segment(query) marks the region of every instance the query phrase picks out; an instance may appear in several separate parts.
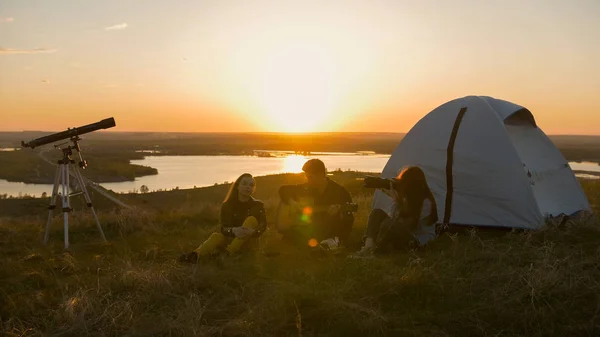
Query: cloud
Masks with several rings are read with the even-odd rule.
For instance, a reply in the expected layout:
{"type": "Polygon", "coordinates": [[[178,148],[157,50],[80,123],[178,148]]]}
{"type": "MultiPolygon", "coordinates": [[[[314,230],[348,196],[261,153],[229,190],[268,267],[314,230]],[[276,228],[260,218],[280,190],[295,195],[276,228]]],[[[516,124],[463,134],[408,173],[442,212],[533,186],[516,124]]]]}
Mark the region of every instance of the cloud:
{"type": "Polygon", "coordinates": [[[57,51],[57,49],[50,49],[40,48],[27,50],[21,49],[0,48],[0,55],[5,54],[28,54],[49,53],[53,53],[57,51]]]}
{"type": "Polygon", "coordinates": [[[128,27],[128,24],[126,23],[120,23],[122,24],[118,24],[108,27],[106,27],[105,30],[120,30],[124,29],[128,27]]]}
{"type": "Polygon", "coordinates": [[[14,18],[10,17],[5,17],[7,18],[0,18],[0,22],[11,23],[9,22],[14,22],[14,18]]]}

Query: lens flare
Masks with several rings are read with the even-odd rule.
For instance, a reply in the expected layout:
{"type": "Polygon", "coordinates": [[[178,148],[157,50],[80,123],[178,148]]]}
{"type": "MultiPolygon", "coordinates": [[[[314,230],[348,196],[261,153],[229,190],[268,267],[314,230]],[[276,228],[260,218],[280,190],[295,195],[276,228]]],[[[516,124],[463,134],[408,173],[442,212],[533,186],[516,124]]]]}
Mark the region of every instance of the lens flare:
{"type": "Polygon", "coordinates": [[[318,244],[317,240],[313,238],[311,238],[308,242],[308,246],[313,248],[317,246],[318,244]]]}
{"type": "Polygon", "coordinates": [[[313,211],[311,207],[307,206],[308,207],[303,208],[301,218],[302,221],[307,223],[310,222],[311,216],[313,211]]]}

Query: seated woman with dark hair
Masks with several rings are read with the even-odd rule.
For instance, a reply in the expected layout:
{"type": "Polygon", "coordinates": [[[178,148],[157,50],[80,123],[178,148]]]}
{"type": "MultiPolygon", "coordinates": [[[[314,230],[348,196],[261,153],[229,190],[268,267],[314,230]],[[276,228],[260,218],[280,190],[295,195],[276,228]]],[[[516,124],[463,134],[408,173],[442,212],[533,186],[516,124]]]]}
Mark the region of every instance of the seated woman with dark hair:
{"type": "Polygon", "coordinates": [[[382,188],[381,190],[392,197],[394,202],[390,216],[383,210],[378,208],[372,210],[369,216],[364,238],[364,245],[361,250],[350,256],[354,258],[366,258],[394,250],[408,249],[425,245],[436,237],[436,223],[438,219],[436,202],[428,185],[423,171],[418,166],[411,166],[402,170],[396,178],[389,180],[389,188],[382,188]]]}
{"type": "Polygon", "coordinates": [[[179,258],[179,262],[197,263],[198,258],[210,256],[222,252],[228,255],[232,255],[240,251],[245,244],[249,241],[258,238],[266,230],[267,224],[264,206],[263,202],[251,196],[255,191],[256,186],[255,181],[252,175],[248,173],[244,173],[233,183],[222,205],[220,213],[220,232],[215,232],[203,243],[198,248],[191,252],[183,255],[179,258]]]}

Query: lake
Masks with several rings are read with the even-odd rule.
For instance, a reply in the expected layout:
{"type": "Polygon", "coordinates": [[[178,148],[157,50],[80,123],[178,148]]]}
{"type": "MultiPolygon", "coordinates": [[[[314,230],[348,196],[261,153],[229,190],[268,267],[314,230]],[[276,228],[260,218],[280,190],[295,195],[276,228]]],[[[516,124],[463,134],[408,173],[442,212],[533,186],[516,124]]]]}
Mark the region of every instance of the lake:
{"type": "MultiPolygon", "coordinates": [[[[131,160],[132,164],[154,167],[159,171],[158,175],[140,177],[133,181],[109,183],[101,183],[103,187],[119,193],[138,191],[142,185],[146,185],[151,191],[158,190],[168,190],[178,187],[182,189],[214,185],[215,183],[232,182],[242,173],[247,172],[257,176],[282,173],[300,173],[302,165],[310,158],[318,157],[323,161],[329,170],[339,169],[366,172],[381,172],[390,156],[374,154],[369,155],[334,153],[314,153],[308,156],[298,155],[291,155],[272,157],[242,156],[148,156],[141,160],[131,160]]],[[[44,192],[51,194],[52,184],[29,184],[0,180],[0,193],[15,196],[27,194],[39,196],[44,192]]],[[[579,163],[569,163],[573,170],[600,172],[600,166],[596,163],[583,162],[579,163]]],[[[575,174],[579,177],[586,178],[599,178],[596,176],[581,174],[575,174]]]]}

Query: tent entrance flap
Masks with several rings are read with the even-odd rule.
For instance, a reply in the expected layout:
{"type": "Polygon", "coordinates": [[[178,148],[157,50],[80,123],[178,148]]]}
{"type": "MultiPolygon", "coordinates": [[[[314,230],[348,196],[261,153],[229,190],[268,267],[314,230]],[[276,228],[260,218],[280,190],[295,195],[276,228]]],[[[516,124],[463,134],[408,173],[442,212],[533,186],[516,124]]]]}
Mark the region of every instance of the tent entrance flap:
{"type": "Polygon", "coordinates": [[[509,116],[504,120],[504,124],[509,125],[530,125],[535,128],[537,127],[535,120],[532,114],[529,110],[525,109],[520,109],[509,116]]]}

